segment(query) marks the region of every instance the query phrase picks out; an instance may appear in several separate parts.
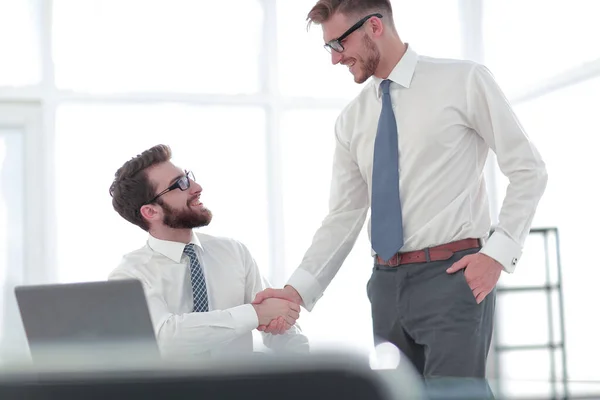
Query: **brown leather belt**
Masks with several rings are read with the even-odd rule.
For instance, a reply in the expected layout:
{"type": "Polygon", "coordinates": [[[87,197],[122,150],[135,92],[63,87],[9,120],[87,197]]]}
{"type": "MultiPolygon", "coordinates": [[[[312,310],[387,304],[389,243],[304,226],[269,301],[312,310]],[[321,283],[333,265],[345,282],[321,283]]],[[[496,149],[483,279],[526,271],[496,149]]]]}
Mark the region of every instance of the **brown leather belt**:
{"type": "Polygon", "coordinates": [[[480,239],[469,238],[420,250],[401,253],[397,253],[387,262],[378,256],[376,258],[377,265],[385,265],[393,267],[404,264],[417,263],[446,260],[450,258],[455,252],[481,247],[480,239]]]}

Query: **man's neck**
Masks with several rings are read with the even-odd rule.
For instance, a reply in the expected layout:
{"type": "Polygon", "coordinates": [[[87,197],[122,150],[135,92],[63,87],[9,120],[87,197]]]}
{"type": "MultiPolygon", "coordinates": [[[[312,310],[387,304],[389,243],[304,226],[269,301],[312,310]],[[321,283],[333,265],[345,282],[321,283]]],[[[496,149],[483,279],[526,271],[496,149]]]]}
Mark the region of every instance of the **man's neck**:
{"type": "Polygon", "coordinates": [[[382,56],[377,70],[374,75],[379,78],[383,79],[387,79],[393,70],[399,62],[407,50],[408,44],[403,43],[400,39],[395,39],[390,41],[389,45],[383,48],[381,52],[382,56]]]}
{"type": "Polygon", "coordinates": [[[169,241],[178,242],[186,244],[190,242],[192,237],[192,229],[175,229],[166,227],[162,229],[150,229],[149,233],[154,237],[161,240],[169,241]]]}

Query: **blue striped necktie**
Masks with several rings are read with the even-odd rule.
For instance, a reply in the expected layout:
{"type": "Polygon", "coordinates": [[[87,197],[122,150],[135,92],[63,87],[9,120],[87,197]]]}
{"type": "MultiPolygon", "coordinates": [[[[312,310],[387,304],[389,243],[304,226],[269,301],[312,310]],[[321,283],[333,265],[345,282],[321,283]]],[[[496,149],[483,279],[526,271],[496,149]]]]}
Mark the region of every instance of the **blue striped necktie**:
{"type": "Polygon", "coordinates": [[[184,253],[189,257],[190,263],[190,270],[194,307],[193,312],[208,312],[208,299],[206,283],[203,271],[194,248],[194,244],[187,244],[184,249],[184,253]]]}

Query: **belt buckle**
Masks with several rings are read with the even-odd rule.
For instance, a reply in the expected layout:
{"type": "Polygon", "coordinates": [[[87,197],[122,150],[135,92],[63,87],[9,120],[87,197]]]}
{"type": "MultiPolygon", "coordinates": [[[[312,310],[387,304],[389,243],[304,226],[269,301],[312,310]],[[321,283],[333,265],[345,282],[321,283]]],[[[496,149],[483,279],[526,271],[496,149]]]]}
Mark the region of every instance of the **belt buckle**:
{"type": "Polygon", "coordinates": [[[394,255],[391,259],[386,262],[386,265],[392,267],[396,267],[400,265],[401,264],[402,254],[398,252],[394,254],[394,255]]]}

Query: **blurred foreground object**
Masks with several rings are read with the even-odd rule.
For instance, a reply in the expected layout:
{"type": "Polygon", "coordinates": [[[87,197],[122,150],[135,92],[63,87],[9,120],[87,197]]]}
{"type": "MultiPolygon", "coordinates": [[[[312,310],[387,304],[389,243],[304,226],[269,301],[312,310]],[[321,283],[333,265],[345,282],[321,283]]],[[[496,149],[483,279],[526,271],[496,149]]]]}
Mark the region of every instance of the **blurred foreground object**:
{"type": "Polygon", "coordinates": [[[238,359],[223,359],[218,362],[202,363],[145,362],[137,365],[130,358],[125,365],[116,360],[113,366],[94,366],[61,362],[60,356],[54,365],[49,364],[7,369],[0,374],[0,398],[4,400],[18,399],[129,399],[138,396],[145,399],[181,398],[228,399],[232,398],[269,400],[283,398],[287,400],[304,399],[362,399],[376,400],[425,399],[421,381],[410,367],[386,371],[391,374],[385,377],[370,368],[367,360],[332,354],[321,354],[308,356],[282,357],[268,357],[255,355],[238,359]]]}

